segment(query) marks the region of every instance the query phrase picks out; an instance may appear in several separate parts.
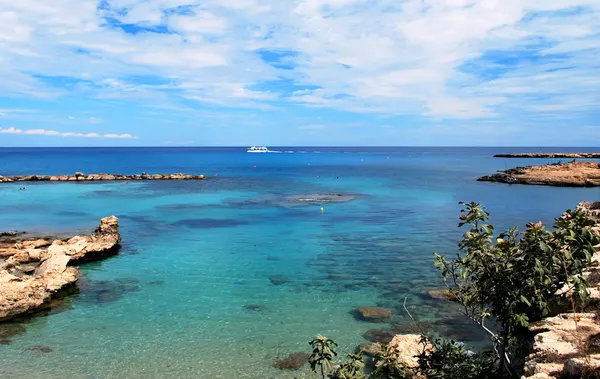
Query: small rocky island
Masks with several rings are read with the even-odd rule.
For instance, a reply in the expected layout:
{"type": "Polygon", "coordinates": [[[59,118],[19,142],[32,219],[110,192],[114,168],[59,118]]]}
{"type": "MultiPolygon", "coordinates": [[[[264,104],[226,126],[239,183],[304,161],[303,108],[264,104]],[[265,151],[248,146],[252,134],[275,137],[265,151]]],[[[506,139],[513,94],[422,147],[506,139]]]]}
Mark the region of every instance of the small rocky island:
{"type": "Polygon", "coordinates": [[[518,167],[505,170],[489,176],[478,177],[478,181],[498,182],[512,184],[545,185],[552,186],[575,187],[591,187],[600,186],[600,163],[584,161],[577,162],[574,161],[566,163],[557,163],[535,166],[518,167]]]}
{"type": "Polygon", "coordinates": [[[600,153],[545,153],[539,152],[541,153],[526,153],[504,154],[497,154],[493,157],[502,158],[557,158],[580,159],[600,159],[600,153]]]}
{"type": "Polygon", "coordinates": [[[125,181],[148,180],[205,180],[205,175],[193,175],[181,173],[165,174],[149,174],[144,172],[140,175],[136,174],[131,175],[113,174],[90,174],[86,175],[82,172],[78,172],[73,175],[29,175],[0,177],[0,183],[7,182],[29,182],[40,181],[63,182],[103,181],[125,181]]]}
{"type": "Polygon", "coordinates": [[[119,231],[118,217],[113,216],[102,218],[98,228],[91,235],[77,236],[67,239],[56,239],[45,237],[32,236],[19,232],[10,232],[0,233],[0,322],[31,313],[49,306],[51,301],[64,289],[74,284],[79,278],[79,269],[71,266],[75,264],[102,259],[119,251],[121,238],[119,231]]]}

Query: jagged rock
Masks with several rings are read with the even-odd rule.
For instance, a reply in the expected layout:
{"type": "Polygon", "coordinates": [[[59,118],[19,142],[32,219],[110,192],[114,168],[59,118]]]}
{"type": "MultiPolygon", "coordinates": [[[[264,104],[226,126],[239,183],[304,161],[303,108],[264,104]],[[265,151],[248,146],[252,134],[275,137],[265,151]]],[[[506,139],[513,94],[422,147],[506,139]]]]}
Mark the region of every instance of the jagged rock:
{"type": "MultiPolygon", "coordinates": [[[[399,334],[394,337],[388,346],[395,350],[398,354],[398,362],[406,365],[409,367],[416,367],[418,363],[416,356],[423,352],[424,347],[421,342],[421,336],[418,334],[399,334]]],[[[426,346],[427,350],[431,348],[431,346],[426,346]]]]}
{"type": "Polygon", "coordinates": [[[118,251],[120,239],[118,221],[117,217],[111,216],[102,219],[98,227],[93,234],[86,236],[76,236],[66,241],[56,240],[50,244],[49,239],[20,240],[7,248],[5,243],[0,243],[0,254],[7,259],[0,265],[0,321],[6,320],[44,308],[49,306],[51,301],[60,291],[76,282],[79,277],[79,270],[68,266],[73,263],[98,259],[108,254],[118,251]]]}
{"type": "Polygon", "coordinates": [[[70,257],[71,264],[86,261],[91,261],[99,259],[117,252],[121,238],[118,229],[118,218],[112,216],[101,219],[100,225],[92,235],[86,236],[77,236],[73,237],[66,242],[58,240],[53,242],[48,248],[48,254],[63,253],[70,257]]]}

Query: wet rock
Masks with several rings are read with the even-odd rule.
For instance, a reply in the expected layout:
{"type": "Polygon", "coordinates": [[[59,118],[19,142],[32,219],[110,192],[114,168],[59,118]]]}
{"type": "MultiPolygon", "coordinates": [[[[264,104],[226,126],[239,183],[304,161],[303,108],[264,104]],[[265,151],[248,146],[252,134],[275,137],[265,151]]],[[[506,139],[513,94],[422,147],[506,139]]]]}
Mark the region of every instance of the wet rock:
{"type": "Polygon", "coordinates": [[[273,275],[269,277],[270,282],[274,285],[281,285],[285,284],[289,282],[289,279],[286,277],[282,275],[273,275]]]}
{"type": "Polygon", "coordinates": [[[298,370],[307,363],[310,356],[310,354],[303,352],[295,352],[286,357],[281,359],[277,359],[274,366],[281,370],[298,370]]]}
{"type": "Polygon", "coordinates": [[[356,309],[356,314],[358,318],[365,321],[374,322],[384,322],[388,320],[392,315],[392,310],[390,309],[378,307],[360,307],[356,309]]]}
{"type": "Polygon", "coordinates": [[[41,345],[36,345],[31,347],[27,350],[37,353],[41,353],[45,354],[50,353],[54,350],[53,349],[47,346],[41,345]]]}

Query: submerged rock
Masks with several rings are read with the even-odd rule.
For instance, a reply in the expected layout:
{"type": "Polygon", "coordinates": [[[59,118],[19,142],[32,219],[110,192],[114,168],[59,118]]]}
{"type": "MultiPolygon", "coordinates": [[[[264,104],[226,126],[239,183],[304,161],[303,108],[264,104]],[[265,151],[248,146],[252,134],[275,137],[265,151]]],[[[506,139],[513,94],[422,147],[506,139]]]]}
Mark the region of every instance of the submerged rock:
{"type": "Polygon", "coordinates": [[[342,203],[351,201],[357,198],[355,195],[343,194],[307,194],[303,195],[298,195],[290,196],[286,198],[286,202],[293,204],[316,204],[316,205],[328,203],[342,203]]]}
{"type": "Polygon", "coordinates": [[[430,298],[447,301],[456,301],[458,300],[455,294],[453,293],[448,289],[434,289],[426,291],[427,296],[428,294],[430,298]]]}
{"type": "Polygon", "coordinates": [[[289,282],[289,279],[286,277],[282,275],[273,275],[269,277],[270,282],[274,285],[280,285],[285,284],[289,282]]]}
{"type": "Polygon", "coordinates": [[[369,341],[383,344],[387,344],[393,339],[397,332],[395,329],[372,329],[363,334],[363,337],[369,341]]]}
{"type": "Polygon", "coordinates": [[[27,350],[37,353],[43,353],[45,354],[50,353],[54,350],[53,349],[47,346],[41,345],[36,345],[31,347],[27,350]]]}
{"type": "MultiPolygon", "coordinates": [[[[382,352],[383,345],[379,343],[368,343],[366,344],[362,344],[358,346],[357,345],[356,352],[359,353],[369,356],[375,356],[382,352]]],[[[389,343],[391,340],[387,342],[389,343]]]]}
{"type": "Polygon", "coordinates": [[[248,304],[243,306],[244,309],[250,311],[261,312],[266,310],[266,307],[263,305],[252,304],[248,304]]]}
{"type": "Polygon", "coordinates": [[[307,363],[310,356],[310,354],[303,352],[295,352],[282,359],[277,359],[274,366],[281,370],[298,370],[307,363]]]}
{"type": "Polygon", "coordinates": [[[0,345],[7,345],[12,342],[12,338],[20,334],[24,334],[26,330],[24,326],[19,323],[9,322],[7,323],[0,323],[0,345]]]}
{"type": "Polygon", "coordinates": [[[373,322],[383,322],[389,319],[392,315],[392,310],[390,309],[378,307],[360,307],[356,309],[356,313],[359,319],[366,321],[373,322]]]}

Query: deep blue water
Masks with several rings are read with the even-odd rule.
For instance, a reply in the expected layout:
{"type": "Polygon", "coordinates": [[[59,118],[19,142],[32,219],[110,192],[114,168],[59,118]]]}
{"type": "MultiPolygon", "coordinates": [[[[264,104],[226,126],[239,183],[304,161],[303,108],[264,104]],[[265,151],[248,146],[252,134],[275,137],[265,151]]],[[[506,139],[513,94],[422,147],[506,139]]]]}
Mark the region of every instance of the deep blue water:
{"type": "MultiPolygon", "coordinates": [[[[69,298],[57,312],[14,325],[10,344],[0,345],[0,377],[55,378],[291,378],[298,373],[283,372],[273,367],[274,359],[298,351],[308,351],[307,341],[318,332],[337,340],[345,352],[366,341],[362,336],[367,330],[393,327],[408,331],[412,325],[401,308],[406,297],[413,315],[430,324],[433,332],[477,345],[484,341],[452,307],[424,296],[426,289],[443,286],[432,264],[433,252],[453,254],[462,231],[456,227],[460,201],[480,201],[487,207],[498,230],[538,219],[547,223],[582,200],[599,200],[600,190],[509,185],[477,182],[476,178],[507,167],[548,162],[544,160],[492,159],[494,153],[544,151],[596,151],[600,149],[536,148],[365,148],[283,147],[280,154],[247,154],[244,148],[0,148],[0,175],[110,172],[123,174],[183,172],[210,176],[206,181],[179,181],[87,183],[29,183],[27,191],[18,191],[19,184],[0,184],[0,231],[17,229],[52,233],[93,231],[100,217],[114,214],[120,218],[124,247],[119,255],[104,261],[82,266],[80,293],[69,298]],[[385,306],[395,311],[391,324],[373,324],[355,319],[353,311],[358,306],[385,306]],[[357,197],[348,203],[295,205],[288,201],[290,196],[337,192],[357,197]],[[51,347],[50,354],[27,350],[35,344],[51,347]]],[[[7,326],[0,326],[0,333],[6,333],[7,326]]]]}

